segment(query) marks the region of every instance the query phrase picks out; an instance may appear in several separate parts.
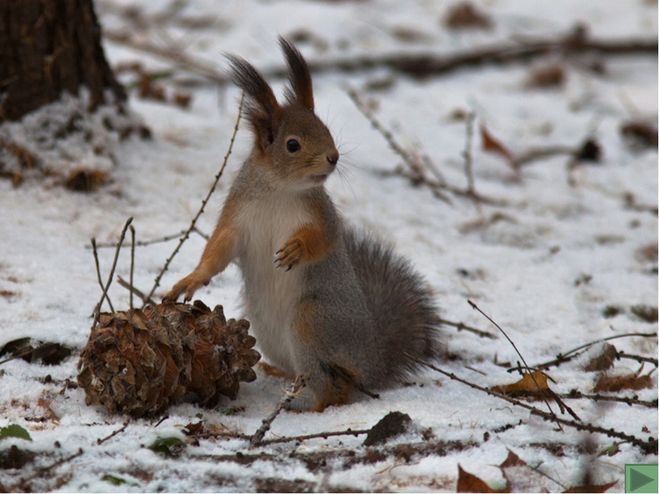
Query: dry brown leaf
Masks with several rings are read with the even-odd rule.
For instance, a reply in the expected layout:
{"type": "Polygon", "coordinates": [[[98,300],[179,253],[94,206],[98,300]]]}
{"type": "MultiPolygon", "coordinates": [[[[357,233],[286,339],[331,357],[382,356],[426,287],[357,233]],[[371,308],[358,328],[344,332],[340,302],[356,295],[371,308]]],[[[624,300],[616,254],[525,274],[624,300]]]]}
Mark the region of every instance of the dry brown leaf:
{"type": "Polygon", "coordinates": [[[584,366],[584,370],[589,372],[596,371],[603,371],[612,367],[617,354],[617,350],[614,345],[607,343],[603,344],[600,352],[589,360],[584,366]]]}
{"type": "Polygon", "coordinates": [[[658,144],[658,132],[657,127],[654,123],[637,120],[632,120],[621,125],[620,130],[623,137],[628,140],[631,147],[639,149],[646,148],[657,148],[658,144]]]}
{"type": "Polygon", "coordinates": [[[66,188],[76,192],[91,192],[95,191],[100,187],[108,182],[109,176],[107,172],[101,170],[89,169],[80,167],[71,170],[65,180],[64,184],[66,188]]]}
{"type": "Polygon", "coordinates": [[[500,155],[506,159],[510,166],[515,167],[515,158],[512,152],[490,133],[488,129],[483,125],[481,124],[480,129],[482,141],[482,149],[487,152],[500,155]]]}
{"type": "Polygon", "coordinates": [[[472,3],[465,1],[453,5],[449,10],[443,20],[444,25],[451,29],[488,29],[492,27],[492,21],[489,15],[475,7],[472,3]]]}
{"type": "Polygon", "coordinates": [[[462,469],[459,463],[458,465],[458,477],[456,489],[456,492],[483,493],[506,493],[511,491],[507,487],[501,490],[492,489],[489,485],[476,476],[462,469]]]}
{"type": "Polygon", "coordinates": [[[654,369],[647,374],[641,376],[641,372],[644,366],[642,366],[636,373],[632,373],[621,375],[614,375],[612,376],[605,373],[600,375],[595,385],[594,390],[596,392],[614,392],[626,389],[637,390],[646,389],[650,389],[654,387],[652,376],[654,369]]]}
{"type": "Polygon", "coordinates": [[[50,400],[45,396],[42,397],[37,400],[37,405],[45,410],[45,418],[50,421],[51,421],[57,425],[59,425],[59,417],[52,409],[50,405],[51,400],[50,400]]]}
{"type": "Polygon", "coordinates": [[[642,262],[649,262],[656,263],[659,256],[659,247],[657,242],[644,245],[636,250],[635,255],[636,259],[642,262]]]}
{"type": "Polygon", "coordinates": [[[513,396],[517,395],[540,394],[549,393],[548,378],[544,373],[538,370],[532,371],[534,372],[524,374],[521,380],[514,383],[505,385],[500,385],[491,387],[492,391],[503,394],[513,396]]]}
{"type": "Polygon", "coordinates": [[[576,486],[570,487],[566,490],[562,492],[566,493],[601,493],[605,492],[612,487],[617,484],[617,480],[613,482],[604,484],[594,485],[576,486]]]}
{"type": "Polygon", "coordinates": [[[543,88],[554,88],[562,86],[564,84],[566,77],[565,70],[562,65],[558,64],[549,65],[540,67],[531,70],[524,85],[529,88],[534,88],[538,89],[543,88]]]}

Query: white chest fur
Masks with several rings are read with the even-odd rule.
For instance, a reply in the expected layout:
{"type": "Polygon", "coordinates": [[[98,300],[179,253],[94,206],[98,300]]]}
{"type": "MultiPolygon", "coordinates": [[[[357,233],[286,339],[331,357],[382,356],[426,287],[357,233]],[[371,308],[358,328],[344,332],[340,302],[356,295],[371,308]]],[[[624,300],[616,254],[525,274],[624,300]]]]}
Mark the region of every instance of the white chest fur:
{"type": "Polygon", "coordinates": [[[259,346],[272,363],[293,372],[290,339],[292,335],[290,329],[293,322],[295,307],[301,294],[302,274],[299,267],[290,270],[276,269],[273,261],[276,251],[280,249],[298,228],[311,220],[304,203],[293,195],[289,193],[285,195],[274,194],[248,202],[239,212],[237,218],[241,234],[239,263],[244,277],[246,310],[259,346]]]}

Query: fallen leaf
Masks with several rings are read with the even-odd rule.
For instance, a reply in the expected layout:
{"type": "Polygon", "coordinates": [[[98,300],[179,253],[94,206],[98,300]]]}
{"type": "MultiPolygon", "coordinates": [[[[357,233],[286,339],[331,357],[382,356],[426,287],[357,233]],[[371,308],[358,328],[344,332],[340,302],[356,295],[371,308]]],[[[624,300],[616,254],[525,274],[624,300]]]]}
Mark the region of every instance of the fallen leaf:
{"type": "Polygon", "coordinates": [[[652,376],[652,374],[656,368],[652,370],[647,374],[641,376],[641,372],[644,366],[642,366],[636,373],[632,373],[620,375],[609,375],[605,373],[600,375],[594,387],[594,392],[613,392],[620,391],[624,389],[638,390],[645,389],[650,389],[654,387],[652,376]]]}
{"type": "Polygon", "coordinates": [[[492,27],[492,21],[489,15],[475,7],[472,3],[465,1],[453,5],[448,11],[443,20],[443,24],[450,29],[488,29],[492,27]]]}
{"type": "Polygon", "coordinates": [[[203,422],[201,421],[194,423],[191,422],[186,425],[183,430],[184,434],[188,436],[197,436],[203,433],[205,429],[203,422]]]}
{"type": "Polygon", "coordinates": [[[503,394],[513,396],[517,395],[540,394],[549,394],[550,390],[548,384],[548,377],[542,372],[538,370],[532,371],[534,372],[524,374],[520,380],[514,383],[505,385],[499,385],[491,387],[492,391],[503,394]]]}
{"type": "Polygon", "coordinates": [[[458,477],[456,489],[456,492],[483,493],[506,493],[511,491],[507,487],[500,490],[493,489],[486,483],[476,476],[462,469],[459,463],[458,465],[458,477]]]}
{"type": "Polygon", "coordinates": [[[620,132],[623,137],[631,148],[638,149],[652,148],[657,149],[658,143],[658,131],[657,126],[652,123],[638,120],[632,120],[621,125],[620,132]]]}
{"type": "Polygon", "coordinates": [[[608,343],[604,343],[601,348],[600,352],[589,360],[584,366],[584,370],[589,372],[596,371],[603,371],[612,367],[617,354],[617,350],[614,345],[608,343]]]}
{"type": "Polygon", "coordinates": [[[635,305],[630,308],[631,312],[636,316],[646,322],[651,323],[658,321],[658,308],[642,304],[638,304],[640,305],[635,305]]]}
{"type": "Polygon", "coordinates": [[[515,168],[515,158],[512,152],[490,133],[484,125],[480,125],[480,130],[482,141],[482,149],[487,152],[500,155],[506,159],[509,165],[515,168]]]}
{"type": "Polygon", "coordinates": [[[99,189],[100,187],[108,182],[109,176],[107,172],[100,170],[88,169],[80,167],[71,171],[66,178],[64,184],[66,188],[75,192],[93,192],[99,189]]]}
{"type": "Polygon", "coordinates": [[[570,487],[566,490],[562,492],[566,493],[601,493],[605,492],[612,487],[618,483],[615,481],[610,483],[604,484],[595,485],[577,486],[570,487]]]}
{"type": "Polygon", "coordinates": [[[527,78],[525,85],[528,88],[555,88],[563,85],[566,79],[565,68],[558,63],[535,68],[531,70],[527,78]]]}
{"type": "Polygon", "coordinates": [[[31,437],[27,430],[17,424],[10,424],[10,425],[0,428],[0,440],[8,438],[17,438],[32,441],[31,437]]]}
{"type": "Polygon", "coordinates": [[[187,445],[178,437],[171,436],[169,437],[159,437],[147,448],[154,452],[167,457],[178,457],[183,452],[187,445]]]}

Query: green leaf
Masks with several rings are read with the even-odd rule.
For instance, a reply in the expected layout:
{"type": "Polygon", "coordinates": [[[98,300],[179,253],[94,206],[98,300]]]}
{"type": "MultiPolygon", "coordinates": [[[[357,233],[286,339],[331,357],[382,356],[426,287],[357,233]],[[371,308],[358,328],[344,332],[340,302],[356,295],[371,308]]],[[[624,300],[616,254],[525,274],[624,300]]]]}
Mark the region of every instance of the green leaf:
{"type": "Polygon", "coordinates": [[[598,456],[602,456],[606,455],[610,457],[614,456],[615,455],[619,452],[619,447],[620,443],[616,442],[615,441],[612,445],[606,448],[599,453],[598,456]]]}
{"type": "Polygon", "coordinates": [[[32,439],[28,431],[19,425],[15,424],[11,424],[7,426],[0,429],[0,440],[7,438],[13,437],[22,439],[32,441],[32,439]]]}
{"type": "Polygon", "coordinates": [[[176,457],[180,455],[186,446],[185,442],[179,438],[174,436],[170,437],[158,437],[148,448],[156,453],[169,457],[176,457]]]}
{"type": "Polygon", "coordinates": [[[109,474],[105,473],[101,478],[101,480],[109,483],[113,485],[117,486],[125,484],[131,486],[139,487],[139,484],[114,475],[109,474]]]}
{"type": "Polygon", "coordinates": [[[101,478],[102,481],[105,481],[112,484],[116,486],[121,485],[126,483],[126,480],[122,478],[108,474],[104,474],[101,478]]]}

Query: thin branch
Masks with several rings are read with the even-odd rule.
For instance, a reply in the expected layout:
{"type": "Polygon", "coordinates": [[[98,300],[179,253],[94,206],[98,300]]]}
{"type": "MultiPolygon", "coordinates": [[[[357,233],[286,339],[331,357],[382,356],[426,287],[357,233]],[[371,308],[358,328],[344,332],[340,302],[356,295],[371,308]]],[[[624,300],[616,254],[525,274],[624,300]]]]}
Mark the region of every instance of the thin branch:
{"type": "Polygon", "coordinates": [[[481,337],[491,339],[497,339],[496,335],[480,329],[474,327],[461,322],[456,322],[440,318],[439,317],[439,322],[445,325],[454,327],[459,331],[468,331],[473,333],[481,337]]]}
{"type": "Polygon", "coordinates": [[[466,191],[476,199],[476,195],[473,171],[472,143],[473,139],[473,130],[475,118],[475,114],[471,111],[466,118],[466,131],[465,148],[463,152],[464,163],[467,186],[466,191]]]}
{"type": "Polygon", "coordinates": [[[362,100],[355,90],[348,88],[347,93],[357,108],[371,124],[376,131],[381,134],[393,152],[399,156],[407,166],[409,170],[395,170],[394,174],[402,176],[409,179],[415,185],[422,184],[429,188],[437,198],[442,200],[450,204],[450,201],[443,192],[446,191],[458,196],[467,198],[492,205],[506,205],[505,201],[497,199],[490,198],[469,190],[456,187],[439,180],[433,180],[426,176],[425,171],[424,160],[415,158],[399,144],[393,134],[381,124],[362,100]]]}
{"type": "Polygon", "coordinates": [[[615,357],[618,359],[627,359],[634,360],[640,363],[646,362],[653,364],[655,367],[659,367],[658,359],[650,357],[632,354],[625,353],[624,351],[616,351],[615,357]]]}
{"type": "MultiPolygon", "coordinates": [[[[657,333],[644,333],[636,332],[634,333],[626,333],[612,336],[591,341],[581,345],[566,352],[557,354],[556,358],[533,366],[534,369],[543,370],[552,367],[554,367],[571,360],[580,354],[588,348],[594,345],[604,342],[620,338],[633,337],[657,337],[657,333]]],[[[509,369],[509,372],[517,370],[515,369],[509,369]]]]}
{"type": "Polygon", "coordinates": [[[126,222],[121,232],[119,242],[116,248],[113,261],[109,275],[106,283],[103,289],[103,292],[101,298],[97,304],[94,313],[94,319],[91,327],[94,329],[99,319],[101,306],[104,298],[107,294],[107,292],[112,282],[118,259],[120,250],[122,245],[128,228],[134,219],[131,216],[126,222]]]}
{"type": "Polygon", "coordinates": [[[574,389],[568,393],[564,393],[559,395],[561,398],[572,399],[589,399],[595,401],[605,401],[625,403],[630,406],[635,405],[652,408],[657,408],[659,401],[658,399],[650,400],[640,400],[637,396],[623,397],[599,394],[586,394],[574,389]]]}
{"type": "MultiPolygon", "coordinates": [[[[470,300],[467,300],[468,304],[475,310],[481,314],[493,324],[505,337],[513,347],[524,364],[529,376],[530,376],[539,391],[541,388],[536,379],[532,370],[528,365],[523,356],[513,341],[501,327],[500,325],[496,323],[493,319],[482,311],[475,303],[470,300]]],[[[555,398],[558,405],[561,409],[562,412],[564,408],[575,418],[580,419],[570,408],[565,405],[554,395],[553,398],[555,398]]],[[[542,396],[544,402],[552,416],[557,418],[546,398],[542,396]]],[[[558,427],[562,429],[560,423],[558,427]]]]}
{"type": "MultiPolygon", "coordinates": [[[[98,257],[97,246],[95,238],[91,238],[91,246],[93,250],[93,254],[95,263],[97,278],[100,287],[102,291],[104,291],[104,287],[101,276],[99,259],[98,257]]],[[[108,302],[111,312],[115,312],[113,305],[110,299],[109,295],[106,294],[106,298],[108,302]]],[[[102,305],[102,299],[101,302],[102,305]]]]}
{"type": "Polygon", "coordinates": [[[167,259],[163,267],[155,279],[152,287],[145,299],[151,299],[159,285],[162,277],[167,270],[171,262],[187,239],[188,239],[191,232],[195,230],[197,221],[204,211],[205,207],[216,188],[219,180],[222,176],[231,154],[239,126],[243,110],[243,106],[245,97],[243,92],[240,101],[237,116],[227,151],[225,155],[220,169],[216,175],[212,184],[208,192],[203,200],[199,209],[194,217],[185,233],[180,239],[175,249],[167,259]]]}
{"type": "Polygon", "coordinates": [[[96,441],[96,445],[100,445],[119,434],[125,431],[130,421],[126,420],[121,428],[117,429],[107,436],[103,438],[98,438],[96,441]]]}
{"type": "MultiPolygon", "coordinates": [[[[187,230],[183,230],[178,233],[167,235],[153,239],[142,241],[136,241],[135,246],[138,247],[142,247],[165,242],[178,239],[186,234],[187,230]]],[[[108,242],[104,243],[96,243],[97,248],[116,248],[117,243],[112,242],[108,242]]],[[[210,237],[196,227],[192,230],[206,240],[210,237]]],[[[92,247],[89,245],[85,245],[85,248],[89,249],[92,247]]]]}
{"type": "Polygon", "coordinates": [[[349,428],[342,431],[323,432],[304,435],[280,437],[266,440],[259,443],[262,445],[266,445],[290,442],[302,442],[308,440],[319,438],[326,439],[330,437],[343,436],[351,436],[355,437],[369,433],[371,429],[359,429],[353,430],[349,428]]]}
{"type": "Polygon", "coordinates": [[[275,419],[281,412],[299,393],[305,385],[304,377],[298,375],[285,392],[284,396],[275,409],[270,415],[263,420],[261,425],[254,434],[250,437],[250,446],[253,447],[259,445],[275,419]]]}
{"type": "MultiPolygon", "coordinates": [[[[330,437],[345,436],[352,436],[356,437],[368,433],[370,429],[349,429],[338,431],[327,431],[303,435],[293,436],[283,436],[260,441],[258,445],[262,446],[292,442],[302,442],[308,440],[320,438],[325,439],[330,437]]],[[[222,432],[213,432],[207,431],[195,437],[204,438],[220,438],[250,440],[254,436],[237,432],[224,431],[222,432]]]]}
{"type": "Polygon", "coordinates": [[[140,290],[130,284],[130,283],[120,276],[117,276],[117,283],[124,288],[130,291],[136,295],[141,299],[144,304],[148,303],[156,306],[155,300],[147,298],[146,294],[145,294],[140,290]]]}
{"type": "MultiPolygon", "coordinates": [[[[590,54],[613,56],[625,56],[631,54],[645,54],[656,57],[657,51],[657,38],[635,38],[610,40],[590,38],[583,28],[578,26],[563,36],[553,36],[546,39],[526,40],[521,44],[503,43],[445,54],[439,54],[433,51],[422,53],[397,53],[369,54],[347,58],[312,60],[308,62],[311,72],[315,74],[326,72],[360,72],[382,68],[386,68],[412,77],[423,78],[448,74],[458,70],[485,65],[528,62],[534,59],[557,53],[567,56],[590,54]]],[[[104,29],[103,34],[106,39],[155,56],[219,85],[226,85],[231,83],[230,77],[211,62],[190,56],[176,47],[165,47],[144,39],[139,39],[131,33],[104,29]]],[[[283,67],[272,67],[261,70],[266,79],[287,78],[289,72],[283,67]]]]}
{"type": "Polygon", "coordinates": [[[651,437],[646,442],[634,436],[612,429],[607,429],[594,425],[574,420],[560,418],[516,399],[494,391],[490,389],[471,382],[458,376],[451,372],[445,371],[412,355],[406,353],[407,356],[418,363],[436,371],[445,376],[451,379],[462,383],[470,387],[506,401],[527,410],[533,415],[539,416],[545,420],[584,431],[603,434],[609,437],[625,440],[638,447],[647,454],[656,453],[657,449],[657,440],[651,437]]]}
{"type": "Polygon", "coordinates": [[[133,291],[132,289],[134,285],[133,283],[134,279],[134,273],[135,251],[135,229],[133,225],[130,225],[131,237],[131,260],[130,265],[129,284],[131,289],[129,291],[129,307],[131,311],[133,308],[133,291]]]}

